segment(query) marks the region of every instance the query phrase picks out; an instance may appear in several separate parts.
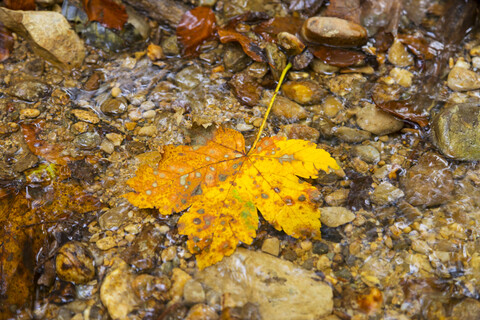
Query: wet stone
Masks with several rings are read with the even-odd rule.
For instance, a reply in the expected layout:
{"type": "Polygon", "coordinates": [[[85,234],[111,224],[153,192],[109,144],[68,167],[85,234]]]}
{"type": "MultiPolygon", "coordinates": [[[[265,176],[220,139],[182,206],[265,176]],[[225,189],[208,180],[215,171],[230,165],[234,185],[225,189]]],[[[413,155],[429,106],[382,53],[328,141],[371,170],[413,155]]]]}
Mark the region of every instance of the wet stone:
{"type": "Polygon", "coordinates": [[[282,32],[278,33],[277,38],[279,45],[285,49],[292,56],[298,55],[299,54],[304,50],[305,46],[301,40],[296,36],[290,33],[286,32],[282,32]]]}
{"type": "Polygon", "coordinates": [[[327,91],[321,87],[318,83],[312,81],[304,80],[299,81],[289,81],[283,84],[281,88],[284,95],[288,98],[300,104],[316,104],[320,103],[327,93],[327,91]]]}
{"type": "Polygon", "coordinates": [[[86,132],[77,136],[74,140],[74,145],[79,148],[85,150],[90,150],[95,148],[99,146],[101,142],[101,139],[98,133],[94,132],[86,132]]]}
{"type": "Polygon", "coordinates": [[[352,221],[355,219],[355,214],[351,211],[343,207],[322,207],[321,210],[321,214],[320,219],[323,224],[329,227],[337,227],[343,225],[352,221]]]}
{"type": "Polygon", "coordinates": [[[333,131],[334,136],[346,142],[353,143],[359,143],[363,141],[368,140],[372,137],[370,133],[366,131],[348,127],[344,126],[340,126],[342,127],[334,128],[333,131]]]}
{"type": "Polygon", "coordinates": [[[280,131],[277,135],[284,135],[290,139],[298,139],[311,141],[315,143],[319,140],[320,133],[318,130],[309,126],[301,124],[291,124],[282,126],[280,131]]]}
{"type": "Polygon", "coordinates": [[[313,253],[316,254],[320,255],[328,253],[329,249],[328,245],[324,243],[319,241],[315,241],[313,244],[313,253]]]}
{"type": "Polygon", "coordinates": [[[157,260],[156,256],[156,252],[159,245],[163,241],[163,236],[158,229],[151,225],[146,225],[143,229],[137,236],[133,242],[122,254],[125,261],[137,269],[142,270],[147,270],[152,268],[155,264],[157,260]]]}
{"type": "Polygon", "coordinates": [[[448,156],[456,159],[465,160],[480,160],[480,105],[474,104],[459,104],[457,105],[445,106],[443,110],[434,118],[432,125],[436,144],[443,153],[448,156]]]}
{"type": "Polygon", "coordinates": [[[447,162],[438,155],[431,153],[427,153],[420,158],[417,164],[408,169],[403,177],[401,177],[400,181],[406,197],[406,201],[412,205],[417,206],[430,206],[441,205],[453,197],[454,184],[453,175],[447,162]]]}
{"type": "Polygon", "coordinates": [[[338,46],[351,47],[360,46],[366,43],[367,39],[367,31],[362,26],[350,21],[333,17],[313,17],[308,19],[307,19],[302,27],[301,34],[307,41],[322,44],[338,46]]]}
{"type": "Polygon", "coordinates": [[[197,273],[196,280],[210,287],[214,290],[230,298],[232,302],[236,301],[240,305],[244,305],[246,301],[257,304],[263,319],[318,319],[331,313],[333,308],[332,289],[320,280],[313,272],[297,267],[291,262],[280,259],[268,254],[238,248],[232,256],[226,257],[220,262],[197,273]],[[246,276],[250,277],[248,282],[238,281],[246,276]],[[263,270],[258,274],[257,270],[263,270]]]}
{"type": "Polygon", "coordinates": [[[193,65],[185,68],[180,71],[176,74],[175,79],[176,84],[184,90],[191,90],[197,87],[202,82],[203,78],[202,71],[198,65],[193,65]]]}
{"type": "Polygon", "coordinates": [[[251,59],[245,54],[240,46],[235,44],[230,44],[225,47],[225,52],[223,57],[223,61],[224,65],[226,71],[233,72],[238,72],[246,68],[251,61],[251,59]]]}
{"type": "Polygon", "coordinates": [[[295,70],[302,70],[308,67],[313,60],[314,58],[313,54],[308,50],[306,50],[300,54],[293,57],[292,64],[292,69],[295,70]]]}
{"type": "Polygon", "coordinates": [[[364,107],[359,110],[357,114],[357,123],[359,127],[363,129],[376,135],[385,135],[393,133],[398,131],[403,128],[403,122],[399,120],[393,116],[377,108],[374,104],[366,103],[364,107]]]}
{"type": "Polygon", "coordinates": [[[480,318],[480,302],[472,298],[467,298],[457,304],[453,307],[451,319],[454,320],[474,320],[480,318]]]}
{"type": "Polygon", "coordinates": [[[205,300],[205,293],[203,288],[200,282],[193,280],[193,279],[186,282],[183,291],[184,302],[189,305],[199,303],[203,303],[205,300]]]}
{"type": "Polygon", "coordinates": [[[100,297],[102,304],[106,307],[111,318],[116,319],[127,319],[128,314],[134,310],[140,302],[141,300],[137,297],[132,289],[132,284],[135,280],[135,276],[132,269],[122,260],[117,258],[114,265],[103,280],[100,290],[100,297]]]}
{"type": "MultiPolygon", "coordinates": [[[[272,113],[277,116],[286,118],[288,120],[299,120],[307,118],[307,112],[303,107],[287,98],[281,96],[277,96],[272,108],[272,113]]],[[[270,99],[270,95],[268,95],[268,100],[270,99]]]]}
{"type": "Polygon", "coordinates": [[[17,98],[23,100],[31,102],[35,102],[47,96],[50,92],[50,86],[41,82],[37,81],[26,80],[17,83],[8,89],[8,94],[17,98]]]}
{"type": "Polygon", "coordinates": [[[378,205],[385,205],[390,204],[396,201],[404,196],[404,192],[398,188],[394,186],[389,182],[384,181],[377,186],[371,196],[372,202],[378,205]]]}
{"type": "Polygon", "coordinates": [[[89,123],[96,124],[100,121],[99,117],[93,112],[91,111],[79,109],[74,109],[73,111],[72,109],[72,114],[79,120],[89,123]]]}
{"type": "Polygon", "coordinates": [[[151,299],[152,297],[157,300],[164,301],[168,299],[168,295],[167,293],[171,286],[171,282],[166,276],[162,276],[158,277],[147,274],[141,274],[136,276],[133,282],[132,287],[137,297],[144,301],[151,299]]]}
{"type": "Polygon", "coordinates": [[[75,241],[67,243],[61,247],[56,256],[56,271],[60,279],[78,284],[86,283],[94,278],[95,274],[95,269],[93,256],[85,244],[75,241]]]}
{"type": "Polygon", "coordinates": [[[128,205],[123,205],[121,204],[111,209],[110,209],[101,215],[99,219],[98,219],[100,227],[104,230],[113,230],[117,229],[124,223],[129,219],[129,211],[130,209],[128,205]]]}
{"type": "Polygon", "coordinates": [[[460,67],[455,67],[450,70],[447,81],[447,84],[449,88],[455,91],[464,91],[475,90],[480,88],[480,76],[476,72],[460,67]]]}
{"type": "Polygon", "coordinates": [[[268,253],[274,256],[278,256],[280,251],[280,242],[278,238],[272,237],[274,238],[268,238],[263,241],[261,249],[263,252],[268,253]]]}
{"type": "Polygon", "coordinates": [[[213,308],[207,305],[203,304],[197,304],[190,308],[190,309],[185,319],[186,320],[215,320],[219,319],[219,316],[213,308]]]}
{"type": "Polygon", "coordinates": [[[376,163],[381,160],[380,159],[380,155],[379,151],[375,147],[367,145],[357,145],[359,146],[354,146],[352,149],[352,155],[358,157],[362,160],[369,163],[376,163]]]}
{"type": "Polygon", "coordinates": [[[100,107],[103,113],[104,113],[111,116],[118,116],[126,112],[127,110],[127,102],[125,98],[119,97],[121,98],[112,98],[105,101],[100,107]]]}
{"type": "Polygon", "coordinates": [[[232,90],[232,92],[235,96],[240,102],[249,106],[253,107],[257,105],[261,97],[262,92],[262,88],[257,81],[258,80],[246,73],[236,73],[228,82],[228,84],[232,90]]]}
{"type": "Polygon", "coordinates": [[[29,149],[24,139],[22,132],[18,131],[0,139],[0,179],[4,179],[8,180],[13,179],[20,173],[34,166],[38,163],[38,158],[29,149]]]}
{"type": "Polygon", "coordinates": [[[287,59],[284,53],[273,43],[267,42],[265,49],[268,64],[275,80],[279,79],[287,63],[286,61],[287,59]]]}
{"type": "Polygon", "coordinates": [[[177,55],[181,52],[180,51],[177,40],[177,36],[176,35],[172,35],[172,36],[167,37],[162,41],[161,46],[163,50],[164,54],[168,55],[169,56],[173,56],[177,55]]]}
{"type": "Polygon", "coordinates": [[[388,61],[394,65],[398,67],[406,67],[411,65],[414,63],[414,59],[412,55],[408,52],[406,48],[400,41],[396,40],[389,49],[388,52],[388,61]]]}

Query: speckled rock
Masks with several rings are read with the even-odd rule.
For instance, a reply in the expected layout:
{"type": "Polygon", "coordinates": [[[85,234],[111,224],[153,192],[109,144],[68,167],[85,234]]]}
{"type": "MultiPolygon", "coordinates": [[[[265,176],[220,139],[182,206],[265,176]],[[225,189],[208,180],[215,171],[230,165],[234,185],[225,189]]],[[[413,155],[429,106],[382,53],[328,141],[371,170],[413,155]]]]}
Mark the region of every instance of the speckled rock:
{"type": "Polygon", "coordinates": [[[74,142],[75,146],[81,149],[86,150],[90,150],[95,148],[99,146],[101,142],[101,139],[98,133],[94,132],[86,132],[77,136],[74,140],[74,142]]]}
{"type": "Polygon", "coordinates": [[[174,268],[172,271],[172,275],[171,279],[172,281],[172,285],[169,291],[170,296],[173,301],[178,301],[183,297],[183,293],[185,285],[188,281],[192,279],[192,277],[184,271],[178,268],[174,268]]]}
{"type": "Polygon", "coordinates": [[[395,40],[390,48],[389,47],[388,54],[388,61],[394,65],[400,67],[406,67],[411,65],[414,63],[414,59],[412,55],[408,52],[406,48],[400,41],[396,40],[395,40]]]}
{"type": "Polygon", "coordinates": [[[415,206],[433,206],[443,204],[453,197],[454,184],[453,175],[447,162],[438,155],[433,153],[427,153],[420,158],[417,164],[408,169],[403,177],[401,177],[400,181],[406,197],[407,202],[415,206]]]}
{"type": "Polygon", "coordinates": [[[323,224],[329,227],[337,227],[343,225],[352,221],[355,219],[355,214],[351,211],[346,208],[342,207],[322,207],[321,210],[321,215],[320,219],[323,224]]]}
{"type": "Polygon", "coordinates": [[[185,68],[178,72],[175,77],[175,81],[178,86],[185,90],[191,90],[198,86],[202,81],[203,78],[202,71],[198,65],[193,65],[185,68]]]}
{"type": "Polygon", "coordinates": [[[403,122],[399,120],[393,116],[383,111],[378,109],[374,104],[366,103],[364,107],[359,110],[357,114],[357,123],[360,128],[367,131],[377,135],[385,135],[393,133],[398,131],[403,128],[403,122]]]}
{"type": "Polygon", "coordinates": [[[390,204],[403,197],[405,193],[400,189],[392,185],[390,182],[384,181],[379,184],[375,189],[371,196],[372,202],[378,205],[385,205],[390,204]]]}
{"type": "Polygon", "coordinates": [[[132,289],[132,284],[135,278],[134,274],[130,267],[122,259],[116,259],[114,265],[103,280],[100,290],[100,298],[103,304],[107,309],[109,314],[112,319],[117,320],[129,319],[128,314],[134,310],[141,300],[137,297],[132,289]]]}
{"type": "Polygon", "coordinates": [[[480,318],[480,303],[478,300],[471,298],[466,298],[457,304],[453,307],[451,319],[454,320],[475,320],[480,318]]]}
{"type": "Polygon", "coordinates": [[[268,253],[274,256],[278,256],[280,251],[280,243],[279,239],[275,237],[270,237],[272,238],[268,238],[263,241],[261,249],[263,252],[268,253]]]}
{"type": "Polygon", "coordinates": [[[446,106],[433,120],[432,125],[436,145],[444,154],[450,157],[462,160],[480,160],[480,105],[474,104],[460,104],[456,105],[446,106]]]}
{"type": "Polygon", "coordinates": [[[37,81],[29,80],[25,80],[14,84],[14,85],[7,90],[8,94],[22,100],[33,102],[35,102],[47,96],[50,92],[50,86],[41,82],[37,81]]]}
{"type": "Polygon", "coordinates": [[[70,281],[77,284],[83,284],[93,279],[95,275],[95,268],[93,256],[85,244],[77,241],[73,241],[67,243],[61,247],[56,256],[56,271],[59,278],[65,281],[70,281]]]}
{"type": "Polygon", "coordinates": [[[140,270],[147,270],[152,268],[157,260],[156,256],[156,252],[159,245],[163,240],[163,236],[159,229],[150,224],[144,226],[142,230],[136,237],[132,244],[127,248],[123,251],[122,256],[125,261],[136,268],[140,270]]]}
{"type": "Polygon", "coordinates": [[[183,291],[184,302],[191,305],[192,304],[203,303],[205,300],[205,294],[204,290],[202,286],[198,281],[192,279],[188,281],[187,281],[184,286],[183,291]]]}
{"type": "Polygon", "coordinates": [[[101,108],[102,112],[108,115],[113,116],[118,116],[126,112],[127,110],[127,102],[125,98],[121,97],[119,98],[113,98],[109,99],[102,103],[101,108]]]}
{"type": "Polygon", "coordinates": [[[358,143],[367,140],[371,138],[371,134],[370,133],[366,131],[348,127],[344,126],[334,128],[333,131],[334,136],[346,142],[353,143],[358,143]]]}
{"type": "Polygon", "coordinates": [[[369,163],[376,163],[381,160],[380,159],[380,155],[379,151],[375,147],[368,145],[357,145],[359,146],[354,146],[351,151],[353,156],[357,156],[358,157],[362,160],[369,163]]]}
{"type": "Polygon", "coordinates": [[[196,279],[214,290],[230,297],[231,306],[243,306],[248,302],[257,304],[263,319],[275,319],[279,320],[296,319],[302,319],[309,320],[318,319],[331,313],[333,308],[332,289],[321,281],[313,272],[297,267],[292,263],[272,256],[268,254],[238,248],[232,256],[226,257],[220,262],[201,271],[196,275],[196,279]]]}
{"type": "Polygon", "coordinates": [[[307,19],[302,27],[301,34],[307,41],[316,43],[347,47],[360,46],[366,43],[367,39],[367,31],[362,26],[350,21],[333,17],[317,17],[319,16],[307,19]]]}
{"type": "MultiPolygon", "coordinates": [[[[285,118],[289,120],[299,120],[307,118],[307,113],[305,109],[297,103],[292,101],[287,98],[277,95],[274,103],[272,109],[272,113],[277,116],[285,118]]],[[[269,102],[271,95],[267,94],[266,96],[269,102]]]]}

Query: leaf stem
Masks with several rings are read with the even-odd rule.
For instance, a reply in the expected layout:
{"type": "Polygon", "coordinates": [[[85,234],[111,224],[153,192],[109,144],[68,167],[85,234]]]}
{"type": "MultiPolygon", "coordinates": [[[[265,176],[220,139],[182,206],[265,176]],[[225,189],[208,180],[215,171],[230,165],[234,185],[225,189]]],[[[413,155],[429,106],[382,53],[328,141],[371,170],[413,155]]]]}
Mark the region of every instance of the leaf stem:
{"type": "Polygon", "coordinates": [[[281,75],[274,93],[271,99],[268,107],[263,118],[263,120],[256,137],[247,155],[253,150],[254,150],[258,142],[259,141],[263,131],[266,124],[267,119],[274,103],[276,97],[278,93],[286,75],[288,71],[292,66],[291,62],[289,62],[285,68],[283,70],[281,75]]]}

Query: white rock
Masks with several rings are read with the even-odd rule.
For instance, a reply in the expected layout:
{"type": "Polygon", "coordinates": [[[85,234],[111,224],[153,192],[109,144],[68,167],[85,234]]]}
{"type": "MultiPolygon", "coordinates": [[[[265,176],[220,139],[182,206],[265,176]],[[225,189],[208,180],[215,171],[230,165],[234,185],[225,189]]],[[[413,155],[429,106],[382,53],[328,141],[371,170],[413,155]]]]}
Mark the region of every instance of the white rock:
{"type": "Polygon", "coordinates": [[[5,26],[26,39],[29,43],[34,51],[39,55],[60,67],[70,69],[81,65],[85,57],[85,50],[83,42],[71,28],[67,20],[59,13],[51,11],[15,11],[4,8],[0,8],[0,20],[5,26]]]}
{"type": "Polygon", "coordinates": [[[232,256],[225,258],[220,262],[197,273],[196,279],[207,286],[236,302],[239,307],[249,302],[258,304],[262,319],[291,320],[289,319],[304,320],[319,319],[331,313],[333,308],[332,289],[327,285],[313,272],[297,267],[293,263],[262,253],[239,248],[232,256]]]}
{"type": "Polygon", "coordinates": [[[447,81],[447,84],[449,88],[455,91],[465,91],[474,90],[480,88],[480,78],[478,74],[473,71],[464,68],[458,67],[454,67],[449,73],[447,81]]]}
{"type": "Polygon", "coordinates": [[[344,224],[351,222],[355,219],[355,214],[351,211],[343,207],[322,207],[321,210],[321,217],[320,219],[323,224],[329,227],[337,227],[344,224]]]}

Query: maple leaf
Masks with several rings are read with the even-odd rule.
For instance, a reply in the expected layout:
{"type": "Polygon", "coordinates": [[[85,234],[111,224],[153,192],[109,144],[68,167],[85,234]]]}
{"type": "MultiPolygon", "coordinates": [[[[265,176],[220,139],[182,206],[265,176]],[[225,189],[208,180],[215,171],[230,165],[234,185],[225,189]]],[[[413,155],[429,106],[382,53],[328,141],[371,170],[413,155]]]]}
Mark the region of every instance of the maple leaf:
{"type": "Polygon", "coordinates": [[[296,238],[320,237],[320,212],[315,203],[320,192],[313,186],[299,178],[316,178],[319,170],[338,169],[336,161],[324,150],[316,148],[316,144],[302,140],[290,140],[276,136],[263,138],[249,153],[245,152],[245,142],[242,134],[232,129],[220,128],[215,131],[212,139],[199,146],[166,146],[161,160],[155,168],[145,165],[139,168],[135,177],[126,182],[137,192],[126,193],[125,197],[133,204],[140,208],[157,208],[164,215],[189,209],[178,221],[179,234],[188,235],[188,247],[191,252],[197,254],[197,264],[200,269],[220,261],[223,257],[232,254],[240,241],[248,245],[255,239],[258,223],[257,207],[265,219],[274,227],[296,238]]]}

